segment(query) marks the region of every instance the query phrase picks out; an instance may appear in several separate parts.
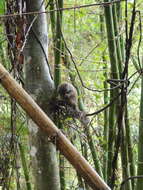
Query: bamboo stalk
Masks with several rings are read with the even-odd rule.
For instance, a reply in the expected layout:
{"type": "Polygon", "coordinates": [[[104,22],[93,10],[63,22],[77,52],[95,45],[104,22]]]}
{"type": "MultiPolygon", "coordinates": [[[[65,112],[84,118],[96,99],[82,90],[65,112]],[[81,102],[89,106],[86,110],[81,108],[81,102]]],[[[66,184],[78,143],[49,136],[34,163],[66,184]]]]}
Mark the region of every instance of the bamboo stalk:
{"type": "Polygon", "coordinates": [[[65,136],[55,125],[51,120],[41,109],[28,94],[13,78],[0,63],[0,77],[1,83],[5,89],[6,89],[10,96],[14,98],[26,112],[31,118],[50,138],[54,137],[56,144],[57,147],[61,152],[67,159],[76,169],[87,182],[94,190],[112,190],[107,185],[101,178],[97,173],[89,164],[84,158],[71,143],[65,136]]]}

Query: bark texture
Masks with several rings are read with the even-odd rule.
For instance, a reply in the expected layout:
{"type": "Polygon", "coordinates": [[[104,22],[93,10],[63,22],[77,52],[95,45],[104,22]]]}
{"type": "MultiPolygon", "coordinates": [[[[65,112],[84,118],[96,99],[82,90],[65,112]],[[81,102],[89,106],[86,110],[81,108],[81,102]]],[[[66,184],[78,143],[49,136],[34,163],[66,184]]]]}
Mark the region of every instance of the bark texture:
{"type": "MultiPolygon", "coordinates": [[[[28,24],[27,31],[27,41],[25,49],[25,85],[27,90],[34,99],[47,114],[51,117],[50,112],[47,105],[50,101],[55,89],[53,81],[51,77],[48,65],[48,26],[47,21],[46,14],[42,14],[35,16],[31,15],[27,17],[28,24]]],[[[30,118],[29,120],[30,142],[31,149],[30,153],[32,158],[32,166],[34,177],[34,184],[36,190],[60,190],[59,170],[56,155],[56,148],[54,144],[50,142],[46,134],[40,129],[37,126],[30,118]]],[[[41,12],[45,11],[44,5],[42,0],[35,0],[33,4],[32,0],[26,2],[27,12],[37,11],[41,11],[41,12]]]]}

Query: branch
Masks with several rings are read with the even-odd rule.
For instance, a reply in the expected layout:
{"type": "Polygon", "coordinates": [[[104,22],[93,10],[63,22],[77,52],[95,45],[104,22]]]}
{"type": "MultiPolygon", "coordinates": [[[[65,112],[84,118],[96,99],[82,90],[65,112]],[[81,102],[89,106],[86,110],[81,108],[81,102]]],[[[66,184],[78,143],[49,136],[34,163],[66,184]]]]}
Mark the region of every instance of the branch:
{"type": "Polygon", "coordinates": [[[117,101],[119,97],[121,94],[120,92],[114,99],[113,97],[113,100],[108,104],[104,107],[99,110],[89,114],[86,114],[86,116],[91,116],[96,115],[103,111],[109,107],[116,101],[117,101]]]}
{"type": "Polygon", "coordinates": [[[22,13],[18,13],[6,15],[0,15],[0,19],[4,19],[10,17],[15,17],[25,15],[34,15],[45,14],[45,13],[47,14],[52,12],[63,11],[72,10],[85,8],[97,6],[107,6],[111,5],[115,3],[123,2],[125,0],[114,0],[116,1],[108,2],[97,3],[82,5],[72,7],[62,8],[61,8],[48,11],[41,11],[43,12],[38,11],[28,12],[22,13]]]}
{"type": "Polygon", "coordinates": [[[143,178],[143,175],[139,175],[141,176],[133,176],[129,177],[122,182],[121,185],[120,190],[122,190],[123,185],[126,185],[124,184],[130,180],[136,179],[143,178]]]}

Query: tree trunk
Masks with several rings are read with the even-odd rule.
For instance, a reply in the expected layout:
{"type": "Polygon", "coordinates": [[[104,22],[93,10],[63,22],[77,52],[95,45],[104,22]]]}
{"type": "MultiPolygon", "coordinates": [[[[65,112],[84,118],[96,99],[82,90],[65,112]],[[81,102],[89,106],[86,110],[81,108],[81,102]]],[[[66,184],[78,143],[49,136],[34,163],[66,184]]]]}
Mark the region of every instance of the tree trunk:
{"type": "MultiPolygon", "coordinates": [[[[35,16],[28,16],[27,20],[29,25],[28,30],[30,29],[28,36],[27,43],[25,49],[25,76],[26,74],[25,84],[26,88],[31,95],[44,111],[50,115],[48,108],[48,104],[54,91],[54,84],[51,78],[48,66],[47,59],[48,50],[47,23],[46,14],[42,14],[35,16]]],[[[36,190],[60,190],[59,172],[57,160],[56,155],[56,149],[54,145],[50,142],[45,134],[37,127],[33,121],[29,119],[29,120],[30,142],[31,149],[32,165],[34,177],[34,185],[36,190]]],[[[27,1],[26,8],[27,6],[27,12],[38,11],[45,11],[44,5],[42,0],[37,0],[35,1],[27,1]]]]}

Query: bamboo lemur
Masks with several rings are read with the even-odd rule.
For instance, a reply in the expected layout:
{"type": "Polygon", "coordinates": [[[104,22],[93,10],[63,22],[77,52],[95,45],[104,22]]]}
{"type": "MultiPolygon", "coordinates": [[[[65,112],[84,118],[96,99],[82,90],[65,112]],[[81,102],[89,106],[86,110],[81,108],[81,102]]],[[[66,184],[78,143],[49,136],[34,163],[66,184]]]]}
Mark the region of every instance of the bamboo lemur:
{"type": "Polygon", "coordinates": [[[78,98],[77,92],[75,88],[72,84],[65,82],[61,84],[58,86],[58,94],[59,94],[62,101],[65,101],[66,104],[70,106],[77,111],[79,111],[78,106],[78,100],[77,96],[78,98]]]}
{"type": "Polygon", "coordinates": [[[80,120],[82,123],[87,125],[90,121],[88,117],[86,117],[86,112],[82,111],[79,110],[78,103],[78,96],[76,88],[71,84],[66,82],[63,83],[58,86],[58,87],[57,91],[59,95],[61,100],[66,104],[64,105],[68,105],[71,109],[72,108],[69,112],[70,114],[71,115],[76,118],[80,120]]]}

